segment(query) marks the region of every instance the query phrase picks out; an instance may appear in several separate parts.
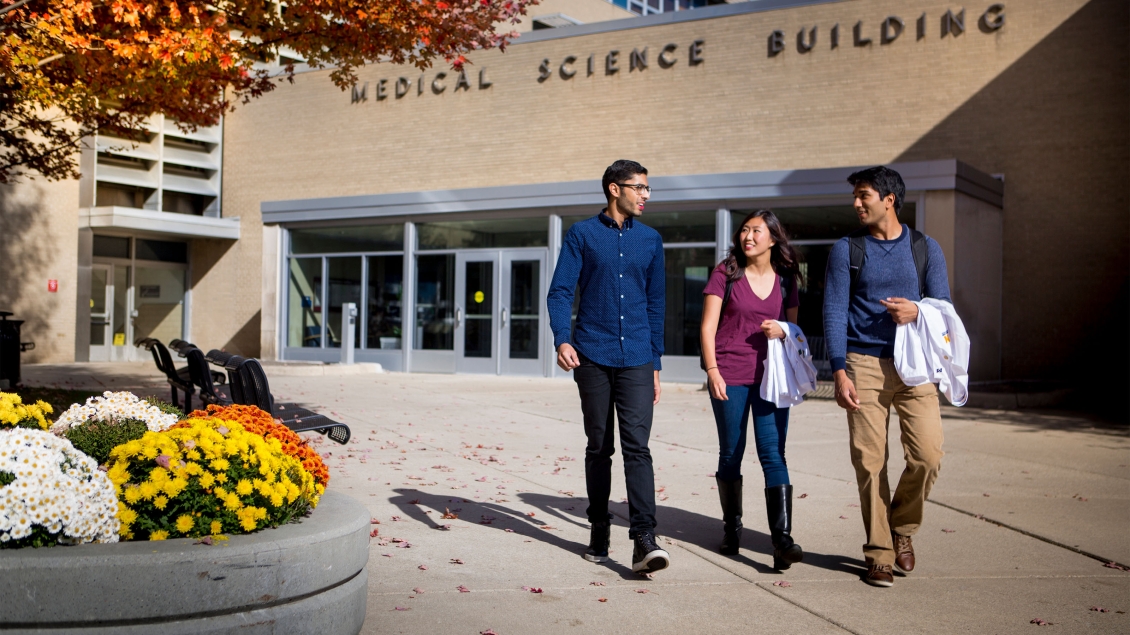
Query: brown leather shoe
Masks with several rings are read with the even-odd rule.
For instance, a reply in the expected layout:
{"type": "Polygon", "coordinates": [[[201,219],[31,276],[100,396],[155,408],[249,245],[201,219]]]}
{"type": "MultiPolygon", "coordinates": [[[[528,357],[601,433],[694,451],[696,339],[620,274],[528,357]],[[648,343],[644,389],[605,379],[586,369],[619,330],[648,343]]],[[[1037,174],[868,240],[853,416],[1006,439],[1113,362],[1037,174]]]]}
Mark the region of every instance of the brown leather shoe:
{"type": "Polygon", "coordinates": [[[891,565],[879,565],[871,564],[863,581],[873,586],[884,587],[892,587],[894,582],[894,578],[891,565]]]}
{"type": "Polygon", "coordinates": [[[903,536],[892,532],[892,535],[896,557],[894,566],[901,572],[905,574],[912,572],[915,566],[915,554],[910,536],[903,536]]]}

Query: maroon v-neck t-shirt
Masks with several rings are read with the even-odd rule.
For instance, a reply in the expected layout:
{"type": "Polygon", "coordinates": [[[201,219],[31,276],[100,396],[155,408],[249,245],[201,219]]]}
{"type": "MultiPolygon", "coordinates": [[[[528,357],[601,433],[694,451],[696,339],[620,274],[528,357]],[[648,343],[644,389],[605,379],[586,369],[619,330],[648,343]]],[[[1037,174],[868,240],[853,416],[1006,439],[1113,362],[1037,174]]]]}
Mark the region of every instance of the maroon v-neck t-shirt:
{"type": "MultiPolygon", "coordinates": [[[[721,376],[728,385],[748,385],[760,383],[764,372],[763,363],[767,354],[768,341],[760,326],[764,320],[780,320],[782,313],[782,299],[779,275],[775,278],[772,290],[766,299],[762,300],[755,295],[744,276],[733,283],[730,297],[716,335],[716,360],[721,376]]],[[[711,274],[702,294],[725,298],[726,276],[720,264],[711,274]]],[[[798,307],[799,303],[796,285],[792,285],[787,304],[788,308],[798,307]]]]}

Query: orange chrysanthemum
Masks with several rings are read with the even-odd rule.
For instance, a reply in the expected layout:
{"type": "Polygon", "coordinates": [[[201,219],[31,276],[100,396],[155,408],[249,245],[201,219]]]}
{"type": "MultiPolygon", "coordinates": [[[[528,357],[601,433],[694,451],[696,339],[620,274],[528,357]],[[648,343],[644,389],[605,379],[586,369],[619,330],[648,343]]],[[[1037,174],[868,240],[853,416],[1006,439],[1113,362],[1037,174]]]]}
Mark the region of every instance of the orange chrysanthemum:
{"type": "MultiPolygon", "coordinates": [[[[238,422],[249,432],[269,438],[276,438],[281,444],[284,452],[300,461],[302,465],[314,478],[316,483],[324,487],[328,486],[329,472],[319,454],[303,438],[286,426],[278,422],[268,413],[255,406],[245,405],[222,406],[211,404],[204,410],[196,410],[189,414],[185,419],[202,418],[217,418],[238,422]]],[[[188,423],[183,421],[173,427],[185,427],[188,423]]]]}

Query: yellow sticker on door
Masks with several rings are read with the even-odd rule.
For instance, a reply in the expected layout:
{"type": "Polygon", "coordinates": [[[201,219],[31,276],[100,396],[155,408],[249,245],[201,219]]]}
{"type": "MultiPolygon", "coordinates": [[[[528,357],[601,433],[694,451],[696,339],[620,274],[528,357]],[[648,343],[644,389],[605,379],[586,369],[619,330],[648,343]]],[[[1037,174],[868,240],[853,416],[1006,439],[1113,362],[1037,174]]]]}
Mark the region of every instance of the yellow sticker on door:
{"type": "Polygon", "coordinates": [[[125,333],[114,333],[113,338],[113,346],[125,346],[125,333]]]}
{"type": "Polygon", "coordinates": [[[480,304],[484,301],[485,297],[484,292],[480,290],[475,292],[473,297],[476,303],[480,304]]]}

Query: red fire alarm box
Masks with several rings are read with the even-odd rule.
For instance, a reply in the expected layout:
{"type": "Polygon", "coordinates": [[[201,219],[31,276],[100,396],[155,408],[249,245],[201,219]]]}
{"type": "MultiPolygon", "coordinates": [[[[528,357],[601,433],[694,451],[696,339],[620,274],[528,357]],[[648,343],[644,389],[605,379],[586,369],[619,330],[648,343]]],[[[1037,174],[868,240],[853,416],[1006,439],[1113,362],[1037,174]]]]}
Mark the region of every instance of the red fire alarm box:
{"type": "Polygon", "coordinates": [[[58,281],[54,279],[49,279],[47,285],[47,290],[52,293],[57,292],[58,288],[58,281]]]}

